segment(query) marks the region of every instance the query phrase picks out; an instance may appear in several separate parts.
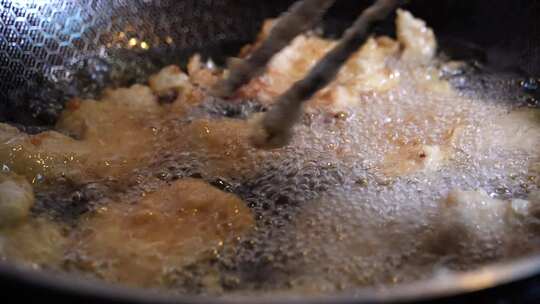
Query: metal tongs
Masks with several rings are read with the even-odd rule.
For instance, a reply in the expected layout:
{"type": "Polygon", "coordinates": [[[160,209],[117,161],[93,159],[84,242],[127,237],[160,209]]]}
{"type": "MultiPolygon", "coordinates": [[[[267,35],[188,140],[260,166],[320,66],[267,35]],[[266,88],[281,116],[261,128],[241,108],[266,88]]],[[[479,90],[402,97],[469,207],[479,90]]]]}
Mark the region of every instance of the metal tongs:
{"type": "MultiPolygon", "coordinates": [[[[337,45],[310,70],[306,77],[292,85],[285,93],[278,97],[272,108],[257,120],[252,131],[251,141],[255,147],[267,149],[279,148],[287,145],[292,137],[292,128],[301,116],[303,103],[312,97],[315,93],[329,84],[335,77],[342,66],[350,57],[365,41],[374,23],[387,17],[398,5],[398,0],[377,0],[373,5],[366,9],[345,33],[337,45]]],[[[295,37],[312,27],[332,5],[336,0],[303,0],[292,6],[287,13],[281,16],[266,40],[262,44],[249,58],[236,64],[230,68],[229,76],[218,83],[213,92],[222,97],[227,97],[231,95],[243,85],[263,72],[265,67],[272,57],[290,43],[295,37]]]]}

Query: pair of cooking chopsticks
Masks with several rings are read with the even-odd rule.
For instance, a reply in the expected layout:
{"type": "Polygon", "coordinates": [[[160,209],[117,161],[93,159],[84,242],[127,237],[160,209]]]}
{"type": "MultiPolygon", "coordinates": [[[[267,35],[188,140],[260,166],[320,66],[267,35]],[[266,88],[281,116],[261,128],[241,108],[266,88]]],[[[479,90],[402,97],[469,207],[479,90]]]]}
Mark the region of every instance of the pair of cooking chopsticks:
{"type": "MultiPolygon", "coordinates": [[[[292,128],[301,116],[303,103],[310,98],[318,91],[328,85],[336,76],[342,66],[350,57],[366,40],[375,22],[380,21],[387,17],[398,5],[398,0],[377,0],[374,4],[367,8],[344,34],[336,46],[319,61],[309,72],[306,77],[295,83],[284,93],[278,97],[274,105],[255,125],[251,139],[254,146],[268,149],[277,148],[287,145],[292,137],[292,128]]],[[[243,85],[263,72],[265,67],[273,56],[288,45],[295,37],[312,27],[333,4],[336,0],[304,0],[295,4],[279,19],[267,38],[257,50],[248,58],[234,65],[231,69],[228,77],[219,82],[215,89],[215,93],[223,97],[230,96],[243,85]]]]}

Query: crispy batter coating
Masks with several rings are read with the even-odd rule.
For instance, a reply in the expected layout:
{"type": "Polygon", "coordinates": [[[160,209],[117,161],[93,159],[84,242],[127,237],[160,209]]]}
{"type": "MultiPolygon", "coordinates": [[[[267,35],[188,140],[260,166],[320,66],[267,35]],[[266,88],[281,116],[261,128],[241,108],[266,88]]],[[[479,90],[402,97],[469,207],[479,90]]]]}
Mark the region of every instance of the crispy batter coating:
{"type": "Polygon", "coordinates": [[[147,195],[134,205],[112,204],[87,217],[82,224],[83,235],[77,241],[76,250],[97,263],[104,262],[107,266],[100,272],[107,280],[132,284],[138,286],[158,285],[160,276],[168,270],[185,266],[204,258],[226,243],[237,241],[254,227],[254,218],[251,212],[239,198],[232,194],[223,192],[202,181],[193,179],[183,179],[159,189],[155,192],[147,195]]]}

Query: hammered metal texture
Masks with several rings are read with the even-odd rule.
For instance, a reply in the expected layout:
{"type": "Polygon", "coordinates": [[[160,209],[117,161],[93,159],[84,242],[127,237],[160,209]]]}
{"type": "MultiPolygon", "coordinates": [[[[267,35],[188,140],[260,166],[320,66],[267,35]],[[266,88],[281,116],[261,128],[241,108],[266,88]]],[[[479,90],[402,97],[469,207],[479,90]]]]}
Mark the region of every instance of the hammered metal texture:
{"type": "Polygon", "coordinates": [[[44,75],[52,80],[63,80],[69,75],[72,64],[81,58],[97,54],[106,56],[111,50],[124,49],[142,51],[156,49],[177,49],[201,47],[208,43],[213,43],[224,40],[244,40],[253,36],[253,32],[257,27],[253,22],[260,22],[263,14],[278,14],[279,6],[266,7],[265,1],[247,1],[201,0],[182,1],[168,0],[145,1],[139,0],[0,0],[0,94],[5,96],[10,90],[23,86],[36,75],[44,75]]]}
{"type": "MultiPolygon", "coordinates": [[[[104,75],[109,72],[101,61],[87,58],[120,58],[142,68],[151,61],[140,58],[134,61],[125,53],[153,54],[164,60],[163,65],[175,62],[194,51],[211,48],[217,53],[224,51],[223,47],[216,47],[220,41],[250,41],[256,33],[263,19],[276,16],[287,8],[294,0],[11,0],[0,0],[0,120],[33,125],[52,125],[61,111],[64,101],[71,96],[85,96],[85,91],[98,91],[110,81],[104,75]],[[81,67],[89,71],[85,77],[74,76],[81,67]]],[[[493,1],[485,0],[464,1],[458,0],[411,0],[411,9],[435,28],[438,36],[443,37],[445,31],[451,35],[475,42],[486,48],[505,51],[492,58],[499,65],[507,61],[509,66],[516,65],[534,76],[540,74],[540,24],[537,17],[540,10],[539,1],[517,0],[493,1]]],[[[340,0],[329,14],[334,17],[340,31],[347,27],[370,0],[340,0]]],[[[132,81],[144,80],[143,72],[132,81]]],[[[136,75],[130,69],[124,75],[136,75]]]]}

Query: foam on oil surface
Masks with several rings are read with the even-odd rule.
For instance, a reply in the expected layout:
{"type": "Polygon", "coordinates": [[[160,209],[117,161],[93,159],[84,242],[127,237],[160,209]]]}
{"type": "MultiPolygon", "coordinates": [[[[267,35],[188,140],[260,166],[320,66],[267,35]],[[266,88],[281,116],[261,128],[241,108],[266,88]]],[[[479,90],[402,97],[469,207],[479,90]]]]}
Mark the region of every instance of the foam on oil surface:
{"type": "MultiPolygon", "coordinates": [[[[491,146],[484,133],[495,132],[498,119],[513,109],[513,95],[494,102],[484,98],[481,91],[467,97],[457,94],[438,93],[420,89],[413,83],[404,81],[400,88],[384,94],[367,94],[362,97],[358,107],[349,109],[345,115],[330,116],[326,113],[310,113],[297,128],[294,143],[281,151],[273,153],[268,165],[259,167],[254,178],[236,183],[235,189],[257,213],[260,226],[247,243],[220,258],[235,270],[228,274],[240,282],[230,292],[274,291],[278,290],[289,293],[328,293],[365,286],[396,284],[429,277],[441,269],[469,270],[487,263],[516,257],[538,250],[538,237],[521,223],[498,230],[487,223],[473,223],[472,236],[460,238],[445,233],[449,224],[441,204],[452,190],[484,190],[492,197],[504,199],[527,198],[529,192],[537,188],[530,176],[529,166],[539,153],[526,153],[520,149],[491,146]],[[451,146],[453,155],[439,170],[412,173],[390,178],[381,173],[385,155],[410,144],[451,146]],[[459,140],[451,141],[452,134],[461,125],[459,140]]],[[[410,71],[403,69],[404,80],[410,71]]]]}
{"type": "MultiPolygon", "coordinates": [[[[496,100],[490,97],[495,89],[507,92],[504,87],[489,87],[490,92],[475,90],[462,94],[446,87],[447,83],[438,79],[435,70],[402,66],[396,63],[401,79],[399,86],[385,93],[358,93],[351,97],[355,105],[337,114],[311,107],[296,128],[293,142],[287,147],[273,151],[258,151],[247,144],[248,125],[244,120],[262,108],[254,102],[236,106],[211,99],[185,117],[168,117],[151,123],[155,130],[153,161],[150,166],[136,169],[131,180],[98,183],[99,199],[90,209],[117,203],[135,204],[147,193],[153,192],[171,181],[188,177],[204,179],[220,189],[237,194],[255,214],[256,229],[238,245],[226,240],[213,256],[188,267],[163,270],[163,287],[174,292],[204,294],[267,293],[310,294],[331,293],[368,286],[388,286],[429,277],[442,269],[469,270],[490,262],[506,260],[538,251],[540,244],[536,229],[520,218],[510,221],[496,213],[494,222],[471,222],[466,213],[448,209],[443,203],[452,190],[482,190],[492,198],[508,200],[513,198],[526,199],[538,186],[531,164],[539,161],[539,138],[534,133],[540,122],[520,115],[513,122],[500,119],[516,111],[515,94],[500,93],[496,100]],[[434,168],[415,167],[402,171],[398,163],[408,161],[408,150],[417,147],[436,147],[445,155],[434,168]],[[527,147],[507,138],[524,136],[520,132],[528,134],[527,147]],[[521,123],[531,128],[523,130],[514,127],[521,123]]],[[[70,271],[67,266],[89,263],[69,250],[61,269],[70,271]]],[[[76,268],[77,272],[100,274],[108,263],[98,263],[94,270],[76,268]]]]}

